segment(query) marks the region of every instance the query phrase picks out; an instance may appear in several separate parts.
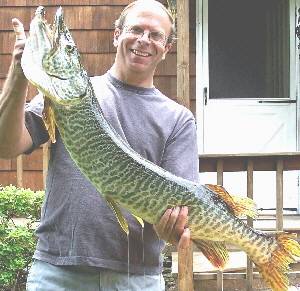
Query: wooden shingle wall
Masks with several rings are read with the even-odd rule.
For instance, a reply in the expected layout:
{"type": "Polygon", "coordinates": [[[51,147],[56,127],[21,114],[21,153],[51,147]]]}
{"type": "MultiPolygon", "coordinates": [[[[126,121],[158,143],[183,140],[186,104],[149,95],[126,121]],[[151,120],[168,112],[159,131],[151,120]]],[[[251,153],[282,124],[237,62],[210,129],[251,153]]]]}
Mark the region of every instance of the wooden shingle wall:
{"type": "MultiPolygon", "coordinates": [[[[26,33],[28,32],[30,22],[38,5],[42,5],[46,7],[46,17],[51,24],[54,14],[58,6],[63,7],[66,22],[80,51],[83,64],[90,76],[99,75],[105,73],[111,66],[114,60],[116,50],[113,46],[113,32],[114,22],[124,7],[132,1],[128,0],[13,0],[0,0],[0,90],[1,90],[7,74],[11,59],[11,54],[15,39],[11,24],[11,19],[15,17],[19,19],[24,25],[26,33]]],[[[166,60],[159,64],[155,77],[155,86],[172,99],[176,100],[176,44],[169,54],[168,53],[166,60]]],[[[36,190],[43,189],[42,168],[42,148],[29,155],[23,157],[23,187],[36,190]]],[[[191,1],[190,15],[191,39],[190,75],[191,83],[190,89],[191,103],[191,110],[195,113],[195,98],[196,94],[195,85],[195,1],[191,1]]],[[[17,184],[17,177],[16,170],[17,164],[16,160],[0,160],[0,185],[17,184]]],[[[29,101],[37,92],[31,85],[27,99],[29,101]]]]}

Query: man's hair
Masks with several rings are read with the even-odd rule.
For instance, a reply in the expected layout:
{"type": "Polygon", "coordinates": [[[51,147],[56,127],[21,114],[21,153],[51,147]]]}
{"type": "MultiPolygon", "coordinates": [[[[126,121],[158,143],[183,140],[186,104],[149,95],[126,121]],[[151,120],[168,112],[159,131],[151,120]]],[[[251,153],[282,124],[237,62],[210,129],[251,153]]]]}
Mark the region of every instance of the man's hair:
{"type": "Polygon", "coordinates": [[[176,38],[176,25],[175,20],[172,15],[170,11],[161,3],[155,0],[136,0],[125,7],[121,13],[119,17],[115,22],[115,28],[117,28],[121,30],[123,29],[126,18],[127,15],[130,9],[138,5],[142,5],[149,4],[152,2],[152,4],[156,5],[162,8],[166,13],[169,17],[171,24],[171,31],[167,39],[167,43],[171,43],[175,42],[176,38]]]}

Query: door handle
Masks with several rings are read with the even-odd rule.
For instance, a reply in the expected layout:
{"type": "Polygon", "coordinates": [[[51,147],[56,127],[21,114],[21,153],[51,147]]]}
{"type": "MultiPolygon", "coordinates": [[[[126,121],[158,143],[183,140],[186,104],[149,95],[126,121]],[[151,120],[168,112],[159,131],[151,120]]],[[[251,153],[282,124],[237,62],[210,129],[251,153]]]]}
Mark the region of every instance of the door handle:
{"type": "Polygon", "coordinates": [[[257,102],[260,103],[267,103],[271,104],[269,103],[276,104],[283,104],[296,103],[296,100],[261,100],[257,102]]]}
{"type": "Polygon", "coordinates": [[[207,95],[208,89],[209,88],[205,87],[203,89],[203,96],[204,104],[206,107],[207,103],[207,95]]]}

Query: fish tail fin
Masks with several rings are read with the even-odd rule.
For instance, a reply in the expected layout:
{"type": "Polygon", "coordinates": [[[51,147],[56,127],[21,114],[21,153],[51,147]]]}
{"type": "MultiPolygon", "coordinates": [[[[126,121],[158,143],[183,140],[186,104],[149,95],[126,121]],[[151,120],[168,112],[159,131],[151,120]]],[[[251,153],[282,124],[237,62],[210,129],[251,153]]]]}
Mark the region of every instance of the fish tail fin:
{"type": "Polygon", "coordinates": [[[300,257],[300,247],[299,243],[295,239],[295,235],[291,234],[283,233],[276,234],[276,239],[277,247],[273,251],[270,258],[267,262],[263,263],[256,263],[257,266],[262,276],[268,284],[269,284],[273,291],[283,291],[288,290],[289,283],[287,273],[288,272],[290,263],[296,262],[295,257],[300,257]]]}
{"type": "Polygon", "coordinates": [[[216,194],[217,194],[219,198],[223,200],[234,214],[234,215],[238,217],[243,216],[248,216],[254,218],[256,218],[258,215],[255,202],[251,199],[246,197],[240,197],[229,194],[223,186],[219,185],[206,184],[205,186],[216,194]]]}

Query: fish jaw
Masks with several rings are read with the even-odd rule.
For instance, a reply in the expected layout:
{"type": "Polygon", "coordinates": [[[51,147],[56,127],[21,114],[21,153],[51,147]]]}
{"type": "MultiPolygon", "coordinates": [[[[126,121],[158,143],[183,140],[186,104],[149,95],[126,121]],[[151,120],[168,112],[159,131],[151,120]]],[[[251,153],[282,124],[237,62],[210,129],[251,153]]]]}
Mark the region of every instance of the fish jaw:
{"type": "Polygon", "coordinates": [[[35,86],[45,95],[51,95],[51,89],[48,84],[50,80],[48,76],[44,71],[42,65],[42,61],[45,54],[51,50],[51,43],[50,38],[51,30],[48,25],[45,18],[45,11],[43,7],[39,6],[36,11],[33,19],[30,25],[29,37],[27,38],[23,54],[22,55],[21,63],[22,69],[27,79],[35,86]]]}
{"type": "Polygon", "coordinates": [[[65,25],[61,7],[57,10],[53,26],[53,29],[51,29],[45,18],[45,9],[40,5],[36,10],[35,15],[30,25],[30,29],[29,36],[26,42],[21,61],[21,66],[26,77],[33,85],[37,87],[40,92],[54,103],[70,106],[79,102],[87,94],[88,80],[86,72],[82,68],[78,51],[69,31],[65,25]]]}

